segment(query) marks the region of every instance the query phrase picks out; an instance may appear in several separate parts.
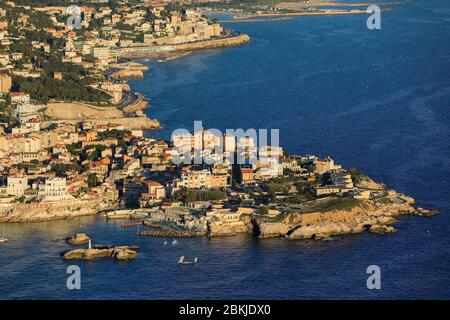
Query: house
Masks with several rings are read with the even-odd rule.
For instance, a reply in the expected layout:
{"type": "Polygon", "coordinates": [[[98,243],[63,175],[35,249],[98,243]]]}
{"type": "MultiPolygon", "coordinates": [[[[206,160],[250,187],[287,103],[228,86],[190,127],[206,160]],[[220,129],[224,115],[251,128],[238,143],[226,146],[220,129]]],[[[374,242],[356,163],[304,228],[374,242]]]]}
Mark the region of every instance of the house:
{"type": "Polygon", "coordinates": [[[28,189],[28,178],[25,176],[8,176],[7,181],[7,194],[13,196],[20,197],[24,195],[26,189],[28,189]]]}
{"type": "Polygon", "coordinates": [[[0,53],[0,65],[6,66],[9,65],[10,61],[10,59],[9,54],[4,53],[0,53]]]}
{"type": "Polygon", "coordinates": [[[68,151],[67,150],[67,149],[65,145],[63,144],[58,144],[54,146],[53,146],[52,150],[53,154],[58,155],[58,154],[62,154],[68,151]]]}
{"type": "Polygon", "coordinates": [[[46,180],[43,189],[43,197],[42,202],[52,202],[65,201],[74,199],[74,197],[69,194],[67,186],[66,178],[52,178],[46,180]]]}
{"type": "Polygon", "coordinates": [[[63,74],[64,73],[60,72],[55,71],[53,74],[53,78],[58,80],[62,80],[63,78],[63,74]]]}
{"type": "Polygon", "coordinates": [[[141,194],[141,196],[139,200],[140,207],[142,208],[149,207],[155,203],[159,202],[163,199],[165,198],[165,188],[159,183],[155,181],[147,181],[145,183],[147,187],[147,192],[141,194]]]}
{"type": "Polygon", "coordinates": [[[242,167],[241,165],[240,170],[240,181],[245,184],[255,182],[254,177],[253,169],[250,167],[242,167]]]}
{"type": "Polygon", "coordinates": [[[12,79],[8,74],[0,73],[0,94],[5,94],[10,92],[12,84],[12,79]]]}
{"type": "Polygon", "coordinates": [[[323,160],[319,159],[315,162],[315,167],[317,172],[319,173],[323,173],[327,172],[341,169],[341,166],[339,165],[335,165],[334,160],[330,157],[328,157],[324,159],[323,160]]]}
{"type": "Polygon", "coordinates": [[[29,104],[31,100],[30,95],[22,92],[11,92],[10,95],[11,103],[14,104],[29,104]]]}
{"type": "Polygon", "coordinates": [[[228,174],[212,174],[210,167],[202,167],[194,166],[190,168],[192,169],[184,168],[182,172],[180,179],[176,181],[176,189],[183,187],[195,189],[199,189],[204,188],[208,189],[213,188],[225,188],[228,184],[228,174]]]}

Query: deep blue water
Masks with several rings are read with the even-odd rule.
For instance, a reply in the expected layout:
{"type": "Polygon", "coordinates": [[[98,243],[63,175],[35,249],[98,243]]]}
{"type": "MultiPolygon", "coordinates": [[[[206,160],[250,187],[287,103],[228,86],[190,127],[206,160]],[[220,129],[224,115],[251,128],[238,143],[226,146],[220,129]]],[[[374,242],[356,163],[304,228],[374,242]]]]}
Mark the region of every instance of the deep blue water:
{"type": "Polygon", "coordinates": [[[136,236],[133,229],[121,229],[118,222],[107,222],[95,217],[48,223],[6,225],[10,243],[0,247],[0,298],[87,299],[253,298],[258,299],[381,299],[401,299],[450,298],[450,160],[450,3],[446,0],[412,1],[382,14],[382,30],[367,30],[365,15],[316,17],[299,17],[289,21],[262,23],[235,23],[227,26],[251,35],[252,42],[240,47],[198,52],[182,59],[166,63],[149,62],[152,75],[132,83],[132,88],[150,97],[149,116],[159,119],[164,126],[156,135],[167,139],[175,128],[192,129],[194,120],[202,120],[205,128],[279,128],[281,145],[291,153],[329,155],[345,166],[355,165],[372,177],[415,198],[420,206],[442,210],[442,214],[431,218],[405,217],[396,226],[398,232],[388,236],[365,234],[339,237],[333,242],[291,241],[280,239],[258,240],[246,235],[224,238],[179,240],[177,246],[163,246],[163,240],[136,236]],[[69,264],[60,260],[58,254],[70,246],[52,240],[81,231],[90,234],[97,243],[141,245],[140,255],[134,262],[122,263],[112,261],[78,262],[82,270],[82,291],[66,290],[66,269],[69,264]],[[374,291],[366,289],[366,267],[373,264],[381,266],[382,290],[374,291]],[[177,260],[180,255],[198,256],[201,264],[191,267],[178,267],[177,260]]]}

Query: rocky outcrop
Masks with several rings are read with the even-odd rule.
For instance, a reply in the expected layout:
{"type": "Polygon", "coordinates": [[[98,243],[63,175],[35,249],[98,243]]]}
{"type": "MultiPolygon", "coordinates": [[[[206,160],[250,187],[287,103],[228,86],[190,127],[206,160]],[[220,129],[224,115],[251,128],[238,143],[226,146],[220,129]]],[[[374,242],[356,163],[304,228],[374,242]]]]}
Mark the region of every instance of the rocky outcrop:
{"type": "Polygon", "coordinates": [[[130,93],[132,92],[130,85],[127,82],[123,82],[122,84],[122,88],[123,92],[130,93]]]}
{"type": "Polygon", "coordinates": [[[421,216],[428,217],[436,215],[440,213],[440,211],[438,210],[429,210],[422,208],[417,208],[416,212],[415,213],[416,215],[421,216]]]}
{"type": "Polygon", "coordinates": [[[234,223],[210,223],[208,229],[208,235],[212,237],[227,236],[232,236],[237,234],[238,233],[244,233],[248,232],[248,228],[246,224],[242,221],[234,223]]]}
{"type": "Polygon", "coordinates": [[[376,225],[371,225],[369,228],[369,232],[379,234],[384,234],[396,232],[396,229],[393,227],[392,226],[380,225],[374,224],[376,225]]]}
{"type": "Polygon", "coordinates": [[[260,232],[259,237],[264,238],[284,236],[289,239],[309,239],[328,240],[331,236],[343,234],[359,233],[367,230],[374,233],[391,233],[397,230],[388,224],[396,222],[395,216],[407,214],[415,214],[419,211],[424,213],[429,211],[422,209],[417,209],[413,207],[414,199],[403,195],[392,193],[390,194],[395,197],[397,201],[378,203],[369,200],[363,201],[351,208],[339,210],[288,213],[282,219],[275,222],[265,219],[254,220],[258,226],[260,232]]]}
{"type": "Polygon", "coordinates": [[[287,234],[292,228],[293,227],[288,224],[283,222],[262,222],[258,224],[259,228],[259,237],[262,238],[267,238],[283,236],[287,234]]]}
{"type": "Polygon", "coordinates": [[[90,239],[91,238],[84,233],[78,233],[66,239],[67,243],[74,245],[88,243],[90,239]]]}
{"type": "Polygon", "coordinates": [[[118,124],[123,126],[127,130],[141,129],[146,130],[155,129],[160,127],[160,122],[155,119],[151,119],[145,116],[140,117],[127,118],[111,119],[101,119],[91,120],[96,124],[118,124]]]}
{"type": "Polygon", "coordinates": [[[146,100],[142,100],[134,104],[127,106],[123,108],[123,111],[128,113],[145,110],[148,106],[148,102],[146,100]]]}
{"type": "Polygon", "coordinates": [[[112,258],[118,260],[131,260],[137,257],[138,253],[134,250],[138,247],[120,246],[98,246],[94,248],[82,249],[76,249],[65,252],[61,255],[64,260],[91,260],[103,258],[112,258]]]}
{"type": "Polygon", "coordinates": [[[142,70],[136,70],[126,69],[122,69],[112,74],[112,78],[113,77],[120,80],[142,79],[144,76],[144,74],[142,70]]]}
{"type": "Polygon", "coordinates": [[[103,207],[98,204],[88,204],[71,207],[51,207],[47,208],[43,207],[37,208],[32,208],[24,206],[16,206],[0,209],[0,222],[41,222],[55,220],[60,220],[71,219],[79,216],[94,215],[103,207]]]}
{"type": "Polygon", "coordinates": [[[323,234],[316,234],[313,239],[319,241],[330,241],[334,239],[329,235],[323,234]]]}
{"type": "Polygon", "coordinates": [[[386,189],[386,185],[381,183],[378,183],[366,176],[365,177],[356,183],[355,186],[361,188],[375,190],[384,190],[386,189]]]}

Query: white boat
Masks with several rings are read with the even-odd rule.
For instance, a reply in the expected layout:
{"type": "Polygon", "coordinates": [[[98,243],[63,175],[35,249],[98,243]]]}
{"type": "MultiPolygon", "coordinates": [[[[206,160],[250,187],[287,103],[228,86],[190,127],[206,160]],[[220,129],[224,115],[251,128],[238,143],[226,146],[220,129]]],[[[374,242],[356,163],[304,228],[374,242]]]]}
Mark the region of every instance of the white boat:
{"type": "Polygon", "coordinates": [[[185,256],[181,256],[179,259],[178,263],[183,265],[187,265],[196,264],[198,263],[198,259],[196,256],[193,261],[187,261],[185,260],[185,256]]]}
{"type": "Polygon", "coordinates": [[[172,246],[177,245],[178,244],[177,240],[173,240],[172,242],[172,246]]]}

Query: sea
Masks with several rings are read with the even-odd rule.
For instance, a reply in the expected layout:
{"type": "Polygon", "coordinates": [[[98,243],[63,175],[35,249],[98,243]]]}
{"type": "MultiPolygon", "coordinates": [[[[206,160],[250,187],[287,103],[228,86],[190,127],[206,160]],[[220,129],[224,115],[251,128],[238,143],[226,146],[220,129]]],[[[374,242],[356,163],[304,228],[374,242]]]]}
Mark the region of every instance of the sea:
{"type": "MultiPolygon", "coordinates": [[[[142,80],[129,82],[133,89],[147,96],[151,105],[146,111],[149,117],[160,120],[163,128],[150,134],[168,140],[175,129],[193,130],[194,121],[202,121],[204,129],[278,129],[280,144],[288,153],[330,156],[345,167],[355,166],[374,179],[415,198],[418,206],[440,210],[441,214],[431,217],[403,217],[394,225],[399,231],[388,235],[361,234],[336,237],[332,242],[317,242],[310,240],[260,239],[244,234],[232,237],[179,239],[173,244],[171,239],[136,236],[136,227],[120,228],[120,221],[110,221],[94,216],[54,222],[3,225],[9,242],[0,246],[0,299],[450,299],[450,3],[446,0],[410,0],[381,13],[381,29],[369,30],[366,24],[369,14],[338,16],[300,16],[287,21],[251,23],[224,23],[225,27],[249,34],[252,42],[238,47],[199,51],[174,61],[141,60],[151,68],[142,80]],[[109,260],[64,262],[60,257],[60,252],[72,248],[60,239],[78,232],[88,233],[96,244],[139,245],[139,257],[126,263],[109,260]],[[69,265],[80,267],[81,289],[68,290],[69,265]],[[379,267],[380,289],[368,289],[371,266],[379,267]],[[190,260],[198,256],[198,265],[180,266],[177,262],[181,254],[190,260]]],[[[229,16],[214,14],[220,20],[228,20],[229,16]]]]}

